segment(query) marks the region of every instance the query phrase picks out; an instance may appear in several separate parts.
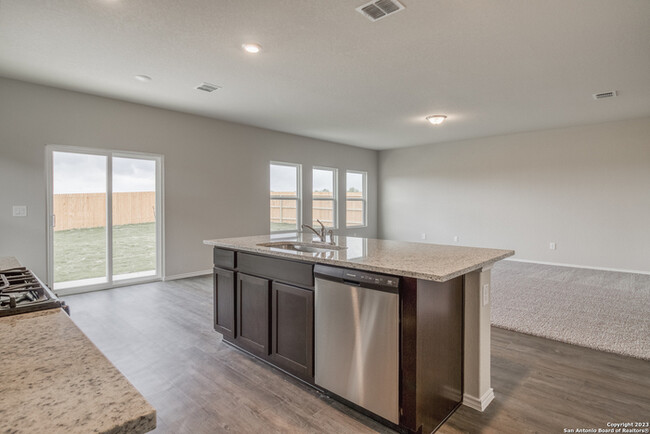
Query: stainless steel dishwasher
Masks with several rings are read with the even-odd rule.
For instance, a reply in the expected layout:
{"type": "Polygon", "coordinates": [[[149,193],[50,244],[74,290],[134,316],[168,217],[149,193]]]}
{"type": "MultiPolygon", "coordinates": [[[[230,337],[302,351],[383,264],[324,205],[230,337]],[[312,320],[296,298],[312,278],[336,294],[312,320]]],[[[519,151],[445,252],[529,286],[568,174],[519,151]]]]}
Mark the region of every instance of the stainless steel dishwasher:
{"type": "Polygon", "coordinates": [[[399,422],[399,278],[356,270],[317,265],[314,270],[315,278],[315,384],[398,425],[399,422]]]}

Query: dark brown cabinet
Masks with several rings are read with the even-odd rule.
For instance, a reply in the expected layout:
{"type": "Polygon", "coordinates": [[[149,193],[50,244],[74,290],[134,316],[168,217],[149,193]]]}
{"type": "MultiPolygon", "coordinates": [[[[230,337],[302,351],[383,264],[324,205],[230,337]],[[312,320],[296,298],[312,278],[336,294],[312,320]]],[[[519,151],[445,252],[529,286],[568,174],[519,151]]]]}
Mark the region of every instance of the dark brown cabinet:
{"type": "Polygon", "coordinates": [[[273,281],[272,288],[272,303],[271,307],[272,317],[271,329],[272,333],[272,344],[271,359],[275,365],[307,381],[311,381],[313,377],[313,335],[314,313],[314,300],[313,291],[273,281]]]}
{"type": "Polygon", "coordinates": [[[235,342],[240,346],[250,352],[261,357],[267,357],[270,352],[270,327],[270,311],[269,307],[270,291],[270,280],[241,273],[237,273],[237,295],[236,306],[237,332],[235,336],[235,342]]]}
{"type": "MultiPolygon", "coordinates": [[[[314,266],[310,263],[248,252],[214,247],[214,327],[228,343],[310,384],[314,385],[314,266]]],[[[463,301],[464,276],[443,282],[435,282],[401,276],[400,289],[400,336],[399,427],[410,432],[431,432],[447,418],[461,402],[463,394],[463,301]]]]}
{"type": "Polygon", "coordinates": [[[270,257],[218,248],[214,248],[214,329],[223,334],[226,341],[308,382],[313,383],[314,325],[313,264],[270,257]]]}
{"type": "Polygon", "coordinates": [[[235,309],[236,289],[235,272],[215,267],[213,275],[214,281],[214,329],[222,334],[226,340],[232,340],[235,336],[235,309]]]}

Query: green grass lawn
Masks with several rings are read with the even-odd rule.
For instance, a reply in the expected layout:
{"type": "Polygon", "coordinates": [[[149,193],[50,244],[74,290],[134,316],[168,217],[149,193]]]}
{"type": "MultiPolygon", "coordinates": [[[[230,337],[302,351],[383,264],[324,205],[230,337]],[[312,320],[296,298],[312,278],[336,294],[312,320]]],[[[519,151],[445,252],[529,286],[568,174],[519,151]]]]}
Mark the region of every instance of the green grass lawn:
{"type": "MultiPolygon", "coordinates": [[[[54,232],[54,282],[62,282],[106,276],[106,232],[104,227],[98,228],[76,229],[54,232]]],[[[113,258],[114,275],[153,270],[156,268],[156,240],[155,223],[136,224],[115,226],[113,230],[113,258]]]]}
{"type": "Polygon", "coordinates": [[[279,231],[283,231],[296,230],[296,226],[295,224],[281,223],[276,223],[272,222],[271,225],[271,230],[272,232],[279,231]]]}

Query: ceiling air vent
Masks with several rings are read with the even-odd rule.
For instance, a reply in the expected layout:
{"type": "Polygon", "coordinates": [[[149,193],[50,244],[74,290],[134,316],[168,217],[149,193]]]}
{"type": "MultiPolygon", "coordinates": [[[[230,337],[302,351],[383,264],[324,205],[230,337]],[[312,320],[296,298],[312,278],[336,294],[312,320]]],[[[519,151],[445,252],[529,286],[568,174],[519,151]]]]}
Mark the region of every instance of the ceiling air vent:
{"type": "Polygon", "coordinates": [[[202,84],[196,87],[195,88],[195,89],[207,92],[212,92],[216,90],[221,88],[221,87],[216,85],[204,82],[202,84]]]}
{"type": "Polygon", "coordinates": [[[595,94],[592,95],[595,100],[603,99],[607,98],[616,97],[617,95],[617,91],[606,91],[608,92],[603,92],[595,94]]]}
{"type": "Polygon", "coordinates": [[[405,8],[403,5],[396,0],[379,0],[375,1],[372,1],[355,9],[370,20],[374,22],[386,17],[391,14],[401,11],[405,8]]]}

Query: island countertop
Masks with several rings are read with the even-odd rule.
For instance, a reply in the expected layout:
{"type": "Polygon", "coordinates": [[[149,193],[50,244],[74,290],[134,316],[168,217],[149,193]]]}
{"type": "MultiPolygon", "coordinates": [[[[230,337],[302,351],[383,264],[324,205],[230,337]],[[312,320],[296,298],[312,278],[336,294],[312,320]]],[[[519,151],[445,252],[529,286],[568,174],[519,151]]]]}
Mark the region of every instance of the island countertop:
{"type": "MultiPolygon", "coordinates": [[[[145,433],[156,428],[156,411],[135,388],[94,345],[62,309],[48,309],[35,312],[19,314],[0,318],[0,363],[2,367],[2,380],[0,384],[0,433],[34,433],[38,432],[59,433],[145,433]]],[[[14,258],[0,258],[0,263],[5,268],[21,266],[14,258]]]]}
{"type": "Polygon", "coordinates": [[[313,242],[313,234],[284,234],[205,240],[204,244],[231,249],[310,262],[326,264],[369,271],[443,282],[482,268],[514,254],[514,250],[506,250],[432,244],[353,237],[341,236],[334,236],[336,246],[347,247],[346,249],[317,253],[302,252],[262,246],[258,244],[279,241],[313,242]]]}

